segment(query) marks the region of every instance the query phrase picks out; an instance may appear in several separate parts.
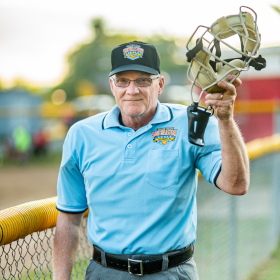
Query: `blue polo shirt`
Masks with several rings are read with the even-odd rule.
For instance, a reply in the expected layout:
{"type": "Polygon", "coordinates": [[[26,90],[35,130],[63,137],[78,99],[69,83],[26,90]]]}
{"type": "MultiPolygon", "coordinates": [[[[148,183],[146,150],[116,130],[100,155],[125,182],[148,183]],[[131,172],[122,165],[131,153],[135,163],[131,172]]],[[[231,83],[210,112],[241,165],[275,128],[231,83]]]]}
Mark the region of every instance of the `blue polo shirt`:
{"type": "Polygon", "coordinates": [[[160,254],[185,247],[196,240],[197,215],[196,202],[198,168],[208,182],[214,183],[220,171],[221,163],[221,149],[216,117],[210,118],[205,134],[205,147],[200,147],[190,144],[188,140],[188,123],[186,106],[170,104],[158,104],[156,113],[150,123],[136,131],[120,124],[119,119],[120,110],[117,105],[108,113],[102,113],[76,123],[70,128],[64,143],[62,160],[58,180],[58,188],[57,209],[62,212],[75,213],[82,212],[89,208],[88,227],[88,238],[90,242],[97,245],[107,252],[114,254],[160,254]]]}

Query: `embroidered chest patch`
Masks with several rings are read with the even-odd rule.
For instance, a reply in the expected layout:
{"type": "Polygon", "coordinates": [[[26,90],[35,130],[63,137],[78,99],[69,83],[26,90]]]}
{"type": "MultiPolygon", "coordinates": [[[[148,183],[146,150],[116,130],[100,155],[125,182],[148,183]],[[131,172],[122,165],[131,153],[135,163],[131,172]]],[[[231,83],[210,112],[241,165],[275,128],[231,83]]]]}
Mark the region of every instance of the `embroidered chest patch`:
{"type": "Polygon", "coordinates": [[[169,128],[159,128],[155,131],[152,132],[153,138],[153,142],[162,145],[166,145],[172,142],[173,141],[175,141],[177,133],[177,129],[173,129],[175,128],[173,127],[169,128]]]}
{"type": "Polygon", "coordinates": [[[131,60],[135,60],[139,58],[142,58],[144,53],[144,49],[139,45],[127,45],[125,49],[123,49],[123,52],[124,58],[127,58],[131,60]]]}

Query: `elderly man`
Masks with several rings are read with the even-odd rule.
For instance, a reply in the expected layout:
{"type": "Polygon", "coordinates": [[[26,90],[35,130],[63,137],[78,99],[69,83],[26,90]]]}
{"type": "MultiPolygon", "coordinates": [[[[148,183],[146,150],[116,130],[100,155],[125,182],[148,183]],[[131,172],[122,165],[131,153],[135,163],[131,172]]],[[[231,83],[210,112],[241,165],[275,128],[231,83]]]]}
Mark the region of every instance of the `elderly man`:
{"type": "Polygon", "coordinates": [[[74,124],[69,131],[64,144],[62,161],[58,181],[58,191],[57,208],[60,212],[55,233],[53,262],[54,270],[54,279],[69,279],[77,251],[79,236],[79,229],[84,211],[89,207],[88,228],[88,239],[93,245],[93,257],[87,270],[86,279],[123,279],[136,279],[136,275],[148,279],[199,279],[193,256],[194,244],[196,240],[196,203],[197,173],[199,169],[207,181],[215,185],[223,191],[233,195],[242,195],[247,192],[249,184],[249,164],[244,142],[233,118],[233,109],[236,96],[236,87],[242,83],[238,78],[233,84],[221,81],[218,85],[224,89],[222,100],[221,93],[206,95],[206,104],[216,107],[217,117],[210,118],[205,134],[205,147],[198,147],[188,142],[188,125],[186,107],[181,105],[162,104],[157,100],[164,88],[164,77],[160,76],[159,58],[156,49],[150,44],[135,41],[116,47],[112,52],[112,70],[110,74],[110,86],[117,104],[110,112],[102,113],[74,124]]]}

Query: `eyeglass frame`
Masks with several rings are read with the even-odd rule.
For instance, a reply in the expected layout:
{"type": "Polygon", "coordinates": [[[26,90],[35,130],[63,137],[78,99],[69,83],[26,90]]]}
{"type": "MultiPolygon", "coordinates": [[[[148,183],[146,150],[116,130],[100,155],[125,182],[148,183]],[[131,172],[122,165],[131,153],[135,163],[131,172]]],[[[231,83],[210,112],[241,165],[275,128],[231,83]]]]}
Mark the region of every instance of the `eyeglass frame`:
{"type": "Polygon", "coordinates": [[[116,83],[115,79],[112,77],[111,78],[114,82],[114,84],[116,87],[125,88],[129,86],[131,82],[132,81],[134,81],[136,86],[139,87],[148,87],[152,85],[152,81],[160,78],[159,74],[158,76],[154,78],[146,77],[145,78],[151,79],[151,84],[147,86],[141,86],[137,85],[137,84],[136,80],[139,79],[142,79],[140,78],[136,78],[138,79],[133,80],[127,79],[128,78],[124,78],[129,81],[128,85],[126,86],[117,86],[116,83]]]}

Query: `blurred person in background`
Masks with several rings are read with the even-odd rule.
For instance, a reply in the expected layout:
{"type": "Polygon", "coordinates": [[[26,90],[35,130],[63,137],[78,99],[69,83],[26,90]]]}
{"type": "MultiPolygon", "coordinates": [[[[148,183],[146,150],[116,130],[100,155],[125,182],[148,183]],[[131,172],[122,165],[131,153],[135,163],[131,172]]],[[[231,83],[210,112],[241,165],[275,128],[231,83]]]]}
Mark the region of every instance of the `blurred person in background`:
{"type": "Polygon", "coordinates": [[[31,136],[27,129],[26,130],[23,126],[19,125],[13,131],[12,136],[13,142],[13,146],[15,150],[15,154],[20,163],[25,163],[27,162],[29,158],[32,145],[32,141],[31,136]]]}
{"type": "Polygon", "coordinates": [[[46,132],[42,130],[38,130],[34,135],[32,140],[33,148],[33,153],[37,156],[44,155],[47,153],[48,137],[46,132]]]}
{"type": "MultiPolygon", "coordinates": [[[[140,276],[146,279],[199,279],[195,262],[193,257],[197,223],[196,195],[198,168],[206,180],[225,192],[234,195],[242,195],[247,192],[249,185],[249,163],[245,145],[238,128],[233,119],[233,109],[236,96],[236,89],[241,83],[239,78],[232,84],[222,81],[218,85],[224,89],[222,93],[217,93],[206,95],[206,105],[215,107],[218,117],[211,116],[205,132],[205,147],[198,147],[188,142],[188,121],[185,105],[162,104],[157,100],[164,88],[164,77],[160,75],[160,66],[158,54],[154,46],[146,43],[133,41],[116,47],[111,54],[112,69],[109,75],[110,86],[117,104],[111,111],[82,120],[71,127],[64,142],[63,154],[58,181],[58,195],[56,208],[60,211],[57,222],[54,243],[53,263],[55,280],[70,278],[78,247],[80,225],[85,211],[89,207],[88,226],[88,239],[93,245],[93,256],[86,273],[86,280],[105,279],[136,279],[133,275],[140,276]]],[[[229,82],[234,76],[228,76],[229,82]]]]}
{"type": "Polygon", "coordinates": [[[4,157],[8,159],[15,159],[16,157],[15,143],[14,140],[12,133],[10,133],[5,140],[4,145],[4,157]]]}

